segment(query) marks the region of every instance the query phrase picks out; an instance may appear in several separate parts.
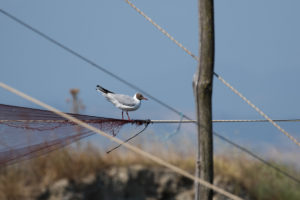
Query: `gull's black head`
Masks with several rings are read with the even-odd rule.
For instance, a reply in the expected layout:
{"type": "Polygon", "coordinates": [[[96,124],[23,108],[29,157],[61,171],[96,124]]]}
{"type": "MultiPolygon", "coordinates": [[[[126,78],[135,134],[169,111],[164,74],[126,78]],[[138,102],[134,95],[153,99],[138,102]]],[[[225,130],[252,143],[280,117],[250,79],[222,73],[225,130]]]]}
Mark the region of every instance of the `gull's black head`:
{"type": "Polygon", "coordinates": [[[138,93],[137,92],[136,97],[139,101],[140,100],[149,100],[142,95],[143,94],[138,93]]]}

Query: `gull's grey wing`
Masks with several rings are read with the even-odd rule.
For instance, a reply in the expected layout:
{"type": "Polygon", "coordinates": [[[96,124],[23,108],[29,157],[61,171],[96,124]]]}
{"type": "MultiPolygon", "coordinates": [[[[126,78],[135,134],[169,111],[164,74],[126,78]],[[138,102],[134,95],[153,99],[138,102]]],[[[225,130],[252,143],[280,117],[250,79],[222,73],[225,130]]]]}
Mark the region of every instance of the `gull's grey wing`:
{"type": "Polygon", "coordinates": [[[131,97],[126,95],[118,94],[111,94],[115,99],[116,100],[120,103],[127,106],[135,106],[136,104],[135,100],[131,97]]]}

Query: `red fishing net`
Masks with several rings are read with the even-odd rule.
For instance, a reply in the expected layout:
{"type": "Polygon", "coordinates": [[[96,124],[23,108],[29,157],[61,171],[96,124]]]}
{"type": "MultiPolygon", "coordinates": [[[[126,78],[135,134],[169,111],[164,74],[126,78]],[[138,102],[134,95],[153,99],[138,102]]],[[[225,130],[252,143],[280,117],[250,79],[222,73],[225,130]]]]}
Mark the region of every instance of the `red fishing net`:
{"type": "MultiPolygon", "coordinates": [[[[16,162],[38,156],[63,147],[71,143],[94,134],[94,133],[84,128],[79,126],[72,122],[52,112],[45,110],[36,109],[21,107],[5,105],[0,104],[0,166],[12,164],[16,162]]],[[[139,125],[140,125],[146,122],[142,120],[132,120],[132,121],[109,118],[91,116],[76,114],[70,114],[70,115],[91,125],[107,133],[109,133],[115,136],[119,131],[122,126],[129,123],[139,125]]]]}

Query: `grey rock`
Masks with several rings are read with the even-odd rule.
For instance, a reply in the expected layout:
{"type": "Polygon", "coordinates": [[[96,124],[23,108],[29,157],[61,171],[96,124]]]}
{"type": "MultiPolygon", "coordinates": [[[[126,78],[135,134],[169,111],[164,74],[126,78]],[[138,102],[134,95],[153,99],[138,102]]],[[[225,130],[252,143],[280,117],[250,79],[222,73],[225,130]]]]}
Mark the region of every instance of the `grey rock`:
{"type": "MultiPolygon", "coordinates": [[[[91,174],[76,182],[65,179],[61,179],[45,190],[36,200],[120,200],[193,200],[194,194],[193,181],[190,180],[167,169],[159,168],[149,168],[138,165],[127,167],[114,167],[104,170],[97,174],[91,174]]],[[[227,180],[220,177],[216,177],[215,184],[228,191],[233,192],[234,185],[227,180]]],[[[214,195],[214,200],[226,200],[224,196],[217,194],[214,195]]],[[[245,190],[241,191],[242,198],[249,199],[245,190]]]]}

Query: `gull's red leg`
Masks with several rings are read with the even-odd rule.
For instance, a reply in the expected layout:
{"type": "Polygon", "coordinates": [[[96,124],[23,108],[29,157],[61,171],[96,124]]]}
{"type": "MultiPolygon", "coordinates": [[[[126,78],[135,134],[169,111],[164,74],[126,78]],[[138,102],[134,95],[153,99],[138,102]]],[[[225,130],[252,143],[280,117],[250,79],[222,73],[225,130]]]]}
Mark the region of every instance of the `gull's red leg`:
{"type": "Polygon", "coordinates": [[[122,113],[122,120],[124,120],[123,114],[123,110],[122,113]]]}
{"type": "Polygon", "coordinates": [[[128,111],[126,111],[127,117],[128,115],[128,120],[131,120],[129,116],[128,111]]]}

